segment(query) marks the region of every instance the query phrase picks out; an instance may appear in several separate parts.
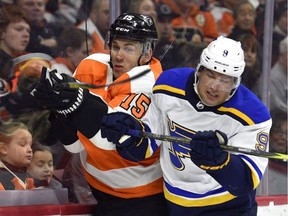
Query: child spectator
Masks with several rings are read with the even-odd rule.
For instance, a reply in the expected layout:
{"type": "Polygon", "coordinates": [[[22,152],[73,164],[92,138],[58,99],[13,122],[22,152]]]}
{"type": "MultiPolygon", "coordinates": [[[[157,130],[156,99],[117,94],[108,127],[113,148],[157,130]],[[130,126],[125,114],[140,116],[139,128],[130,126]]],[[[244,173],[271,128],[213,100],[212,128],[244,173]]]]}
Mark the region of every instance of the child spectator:
{"type": "Polygon", "coordinates": [[[42,145],[37,143],[32,146],[33,153],[33,157],[30,165],[28,169],[29,174],[33,177],[35,181],[35,185],[38,187],[47,187],[51,188],[56,189],[62,188],[62,183],[53,176],[54,169],[53,160],[53,155],[51,149],[47,146],[42,145]]]}
{"type": "Polygon", "coordinates": [[[30,165],[32,158],[32,151],[31,147],[32,143],[32,136],[27,127],[23,123],[17,122],[12,122],[0,125],[0,157],[1,161],[0,165],[0,190],[18,190],[31,189],[35,188],[33,178],[31,178],[27,171],[27,167],[30,165]]]}

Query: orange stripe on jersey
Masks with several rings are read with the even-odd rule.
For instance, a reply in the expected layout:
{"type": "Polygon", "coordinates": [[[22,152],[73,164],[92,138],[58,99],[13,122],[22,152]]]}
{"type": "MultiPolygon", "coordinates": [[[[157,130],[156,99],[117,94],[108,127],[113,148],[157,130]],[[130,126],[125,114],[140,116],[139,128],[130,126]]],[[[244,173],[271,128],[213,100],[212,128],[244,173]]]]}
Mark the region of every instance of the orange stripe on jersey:
{"type": "Polygon", "coordinates": [[[87,152],[87,156],[86,161],[98,169],[105,171],[113,169],[119,169],[134,166],[139,166],[140,163],[143,166],[148,166],[158,161],[160,153],[160,151],[158,151],[151,157],[147,159],[140,162],[136,162],[130,161],[124,159],[118,154],[116,150],[109,150],[101,149],[97,147],[87,138],[82,134],[78,131],[78,136],[85,148],[87,152]]]}
{"type": "MultiPolygon", "coordinates": [[[[127,198],[138,198],[156,194],[163,192],[163,178],[160,178],[148,184],[142,186],[131,188],[122,188],[124,189],[118,188],[112,188],[105,184],[104,184],[96,179],[87,172],[86,172],[84,168],[84,175],[86,179],[89,183],[91,185],[99,190],[104,192],[118,197],[127,198]]],[[[114,180],[117,181],[117,179],[114,180]]]]}

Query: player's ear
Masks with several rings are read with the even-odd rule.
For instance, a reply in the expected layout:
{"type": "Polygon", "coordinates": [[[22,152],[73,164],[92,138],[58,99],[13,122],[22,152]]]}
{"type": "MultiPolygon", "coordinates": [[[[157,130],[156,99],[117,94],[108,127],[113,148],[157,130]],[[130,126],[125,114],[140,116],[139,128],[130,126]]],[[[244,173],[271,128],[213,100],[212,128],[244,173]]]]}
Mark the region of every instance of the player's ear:
{"type": "Polygon", "coordinates": [[[2,156],[6,156],[7,154],[7,144],[6,144],[2,142],[0,142],[0,155],[2,156]]]}
{"type": "Polygon", "coordinates": [[[152,50],[150,49],[144,54],[143,54],[140,61],[141,65],[147,64],[151,59],[153,54],[152,50]]]}

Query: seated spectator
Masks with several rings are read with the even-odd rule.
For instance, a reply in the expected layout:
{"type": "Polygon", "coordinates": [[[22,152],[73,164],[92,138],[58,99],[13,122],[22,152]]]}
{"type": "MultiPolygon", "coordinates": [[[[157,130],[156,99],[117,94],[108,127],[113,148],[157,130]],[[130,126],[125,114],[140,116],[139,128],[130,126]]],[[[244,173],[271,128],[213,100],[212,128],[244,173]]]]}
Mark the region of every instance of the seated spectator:
{"type": "Polygon", "coordinates": [[[174,12],[180,15],[172,20],[172,24],[175,31],[175,35],[177,39],[181,39],[185,41],[190,41],[194,43],[205,42],[207,44],[218,36],[216,25],[213,18],[212,14],[208,11],[201,11],[199,5],[194,1],[172,0],[162,0],[162,2],[166,3],[174,12]]]}
{"type": "Polygon", "coordinates": [[[92,203],[97,203],[97,202],[92,193],[91,189],[84,176],[79,153],[74,153],[71,158],[71,159],[67,165],[64,170],[62,181],[64,187],[68,188],[68,192],[70,201],[74,203],[92,203]]]}
{"type": "Polygon", "coordinates": [[[35,188],[33,178],[28,174],[27,169],[31,162],[32,158],[32,151],[31,147],[32,143],[32,136],[27,127],[23,123],[15,122],[5,123],[0,126],[0,166],[0,190],[20,190],[31,189],[35,188]]]}
{"type": "Polygon", "coordinates": [[[56,38],[59,36],[63,29],[62,25],[57,25],[54,23],[48,23],[45,19],[45,8],[46,0],[15,0],[16,5],[18,5],[25,14],[27,14],[30,24],[31,29],[30,36],[30,41],[28,45],[26,50],[31,53],[35,52],[39,52],[47,54],[54,57],[55,55],[55,49],[57,45],[56,38]]]}
{"type": "Polygon", "coordinates": [[[238,2],[238,3],[235,7],[235,9],[233,13],[234,15],[234,26],[231,33],[227,36],[230,38],[236,40],[243,34],[250,33],[257,37],[256,29],[255,26],[256,12],[254,7],[250,2],[249,0],[242,0],[238,2]]]}
{"type": "MultiPolygon", "coordinates": [[[[0,34],[1,38],[0,45],[0,77],[8,81],[15,82],[11,80],[14,79],[13,62],[13,58],[18,56],[24,54],[26,48],[28,44],[30,37],[30,29],[29,22],[26,16],[19,7],[12,5],[8,5],[0,9],[0,34]]],[[[12,91],[15,91],[16,86],[14,85],[12,91]]]]}
{"type": "Polygon", "coordinates": [[[84,58],[91,53],[92,49],[92,38],[89,34],[86,38],[86,33],[84,30],[72,27],[64,30],[61,34],[57,39],[58,47],[57,56],[51,63],[51,70],[56,69],[60,73],[65,73],[71,76],[80,62],[84,58]]]}
{"type": "Polygon", "coordinates": [[[88,19],[81,22],[77,27],[86,31],[92,36],[93,40],[93,46],[92,53],[100,52],[109,54],[108,53],[109,51],[105,49],[105,38],[107,33],[109,29],[109,0],[93,0],[90,12],[89,13],[89,17],[88,19]]]}
{"type": "Polygon", "coordinates": [[[54,23],[63,27],[64,28],[71,27],[75,25],[77,21],[77,15],[82,1],[64,0],[48,0],[46,1],[46,5],[45,20],[49,23],[54,23]]]}
{"type": "MultiPolygon", "coordinates": [[[[287,116],[287,109],[286,112],[276,109],[271,111],[271,114],[273,122],[270,134],[270,152],[276,152],[284,154],[287,154],[287,135],[288,131],[287,116]]],[[[287,186],[288,179],[287,176],[287,161],[269,159],[268,180],[269,185],[268,190],[269,195],[279,195],[288,193],[287,186]]]]}
{"type": "Polygon", "coordinates": [[[287,97],[288,93],[287,84],[287,62],[288,54],[287,56],[288,37],[287,37],[281,41],[279,46],[279,50],[280,54],[279,55],[278,60],[272,68],[270,77],[271,83],[271,91],[270,104],[270,108],[273,109],[277,108],[283,111],[287,111],[287,97]]]}
{"type": "Polygon", "coordinates": [[[157,23],[157,17],[156,8],[155,4],[153,0],[132,0],[130,1],[129,2],[129,6],[127,11],[123,11],[125,12],[129,12],[136,13],[140,14],[149,15],[154,19],[155,23],[157,23]]]}
{"type": "Polygon", "coordinates": [[[287,38],[287,22],[288,18],[287,9],[287,1],[285,0],[283,2],[283,0],[278,3],[274,10],[275,23],[273,31],[272,51],[272,67],[276,63],[280,54],[279,53],[279,44],[286,36],[287,38]]]}
{"type": "Polygon", "coordinates": [[[260,47],[256,37],[252,34],[250,33],[246,33],[248,34],[242,34],[237,40],[241,42],[242,47],[244,51],[245,68],[242,76],[241,83],[256,94],[256,95],[260,97],[260,79],[262,70],[261,69],[261,63],[260,59],[259,54],[260,47]]]}
{"type": "Polygon", "coordinates": [[[230,34],[233,27],[234,27],[234,22],[233,13],[236,3],[237,5],[238,0],[216,0],[214,4],[210,10],[211,13],[214,18],[214,20],[216,24],[218,34],[221,35],[226,36],[230,34]]]}
{"type": "Polygon", "coordinates": [[[33,155],[32,160],[28,168],[28,172],[34,179],[35,183],[34,183],[36,187],[45,187],[49,188],[56,189],[62,188],[62,184],[53,174],[54,171],[53,156],[51,149],[47,146],[45,146],[37,143],[32,145],[32,147],[33,155]]]}
{"type": "Polygon", "coordinates": [[[171,22],[174,18],[178,16],[178,15],[174,13],[168,5],[163,3],[158,3],[157,6],[157,25],[159,33],[159,39],[156,45],[155,52],[154,50],[153,56],[158,59],[161,63],[163,70],[164,70],[175,67],[182,59],[177,58],[179,55],[174,54],[178,53],[177,49],[179,45],[179,41],[175,39],[174,35],[174,31],[171,22]]]}

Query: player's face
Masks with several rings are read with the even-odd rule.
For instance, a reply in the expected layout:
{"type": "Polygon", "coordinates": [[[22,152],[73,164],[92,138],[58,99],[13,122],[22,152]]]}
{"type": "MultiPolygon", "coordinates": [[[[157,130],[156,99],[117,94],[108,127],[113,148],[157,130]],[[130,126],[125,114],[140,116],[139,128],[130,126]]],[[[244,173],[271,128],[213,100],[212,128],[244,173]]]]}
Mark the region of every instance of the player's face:
{"type": "Polygon", "coordinates": [[[140,65],[142,65],[148,61],[149,61],[150,57],[149,55],[147,56],[142,56],[142,52],[143,46],[140,42],[135,41],[131,41],[119,39],[115,39],[112,41],[111,50],[111,56],[113,67],[113,74],[115,79],[116,79],[122,75],[122,74],[127,72],[138,65],[138,60],[140,65]]]}
{"type": "Polygon", "coordinates": [[[221,74],[217,72],[205,68],[200,72],[198,72],[198,77],[199,79],[197,87],[198,92],[202,100],[206,105],[211,106],[216,106],[223,103],[229,96],[232,89],[235,88],[235,81],[233,77],[221,74]]]}

